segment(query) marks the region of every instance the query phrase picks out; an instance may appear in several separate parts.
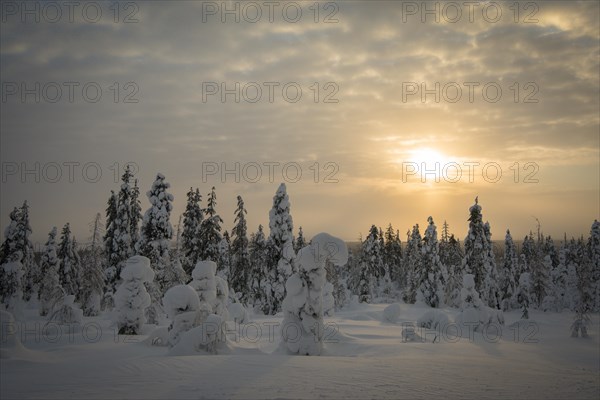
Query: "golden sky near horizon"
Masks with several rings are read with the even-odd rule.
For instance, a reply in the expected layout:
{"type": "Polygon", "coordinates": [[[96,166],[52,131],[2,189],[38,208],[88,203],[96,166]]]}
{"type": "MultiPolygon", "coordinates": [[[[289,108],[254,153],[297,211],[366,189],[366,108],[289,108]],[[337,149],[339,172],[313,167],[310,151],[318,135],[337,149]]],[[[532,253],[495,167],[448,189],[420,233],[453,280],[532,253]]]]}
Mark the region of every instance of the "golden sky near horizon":
{"type": "Polygon", "coordinates": [[[69,22],[65,13],[57,23],[48,22],[55,14],[42,14],[38,24],[17,10],[3,8],[0,41],[2,96],[0,116],[2,175],[0,223],[6,226],[11,208],[29,200],[35,241],[43,242],[50,227],[70,222],[80,242],[88,236],[87,225],[98,211],[103,213],[110,189],[118,190],[114,175],[127,161],[136,164],[142,193],[149,188],[157,172],[164,173],[175,197],[174,225],[183,211],[188,187],[199,187],[205,198],[214,184],[218,197],[218,210],[230,230],[238,193],[246,200],[250,232],[260,223],[268,227],[268,211],[279,182],[287,182],[295,228],[302,225],[308,237],[323,230],[351,241],[366,233],[372,223],[384,227],[391,222],[402,234],[431,215],[439,227],[445,219],[461,240],[466,233],[469,206],[478,195],[495,240],[501,240],[507,227],[520,239],[540,220],[543,231],[556,237],[586,235],[600,212],[600,27],[598,2],[481,2],[473,8],[448,6],[448,2],[417,2],[361,1],[318,2],[282,2],[271,11],[259,1],[256,9],[239,2],[158,2],[133,2],[137,8],[121,9],[118,16],[102,2],[102,17],[93,24],[75,10],[75,22],[69,22]],[[77,82],[70,102],[68,82],[77,82]],[[103,96],[93,102],[97,87],[103,96]],[[127,15],[138,22],[125,23],[127,15]]]}

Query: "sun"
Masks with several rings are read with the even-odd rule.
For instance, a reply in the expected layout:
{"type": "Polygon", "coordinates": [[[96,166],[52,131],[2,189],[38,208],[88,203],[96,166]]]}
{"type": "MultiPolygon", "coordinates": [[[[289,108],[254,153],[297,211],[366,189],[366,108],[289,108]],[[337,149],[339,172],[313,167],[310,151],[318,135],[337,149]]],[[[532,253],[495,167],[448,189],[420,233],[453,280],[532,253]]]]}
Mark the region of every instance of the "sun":
{"type": "Polygon", "coordinates": [[[432,166],[436,164],[434,163],[444,164],[449,158],[439,151],[435,149],[431,148],[416,148],[416,149],[408,151],[408,160],[406,161],[414,162],[420,165],[424,163],[428,166],[432,166]]]}

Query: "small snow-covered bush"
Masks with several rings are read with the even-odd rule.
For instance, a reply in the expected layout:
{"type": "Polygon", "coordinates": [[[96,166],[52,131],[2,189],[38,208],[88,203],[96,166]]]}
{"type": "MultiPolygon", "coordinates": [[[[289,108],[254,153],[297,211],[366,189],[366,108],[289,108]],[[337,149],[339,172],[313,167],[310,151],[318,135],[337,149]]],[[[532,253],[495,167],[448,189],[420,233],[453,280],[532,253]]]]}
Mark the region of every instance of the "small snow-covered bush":
{"type": "Polygon", "coordinates": [[[488,308],[484,306],[475,287],[474,276],[471,274],[465,274],[463,278],[463,287],[461,290],[461,299],[462,297],[461,311],[457,316],[455,321],[459,326],[468,325],[473,325],[475,331],[479,331],[489,322],[488,308]]]}
{"type": "Polygon", "coordinates": [[[217,289],[215,276],[217,267],[216,263],[212,261],[198,261],[192,273],[192,280],[189,284],[198,294],[200,302],[205,302],[209,304],[213,307],[216,301],[217,295],[217,289]]]}
{"type": "Polygon", "coordinates": [[[55,322],[59,324],[78,324],[82,322],[83,316],[83,312],[74,301],[76,297],[73,295],[69,295],[61,298],[53,307],[54,312],[50,315],[49,321],[55,322]]]}
{"type": "Polygon", "coordinates": [[[133,256],[127,260],[126,264],[120,274],[122,282],[114,296],[116,309],[118,310],[118,319],[117,323],[120,334],[138,334],[146,320],[144,310],[151,305],[151,299],[145,287],[144,282],[151,282],[154,278],[154,272],[150,266],[150,262],[148,258],[141,256],[133,256]]]}
{"type": "Polygon", "coordinates": [[[249,318],[248,313],[245,307],[240,303],[233,303],[228,306],[228,311],[230,319],[236,323],[241,324],[249,322],[249,318]]]}
{"type": "Polygon", "coordinates": [[[439,310],[430,310],[417,320],[417,325],[426,329],[441,330],[450,324],[450,321],[447,315],[443,312],[439,310]]]}
{"type": "Polygon", "coordinates": [[[191,287],[187,285],[178,285],[169,289],[165,294],[163,301],[164,307],[171,322],[168,328],[168,343],[171,347],[178,343],[181,334],[193,328],[203,321],[210,312],[210,307],[205,305],[203,309],[204,313],[200,313],[201,305],[197,292],[191,287]]]}
{"type": "Polygon", "coordinates": [[[397,303],[393,303],[386,307],[383,312],[383,320],[387,322],[393,323],[397,322],[400,316],[401,312],[401,305],[397,303]]]}

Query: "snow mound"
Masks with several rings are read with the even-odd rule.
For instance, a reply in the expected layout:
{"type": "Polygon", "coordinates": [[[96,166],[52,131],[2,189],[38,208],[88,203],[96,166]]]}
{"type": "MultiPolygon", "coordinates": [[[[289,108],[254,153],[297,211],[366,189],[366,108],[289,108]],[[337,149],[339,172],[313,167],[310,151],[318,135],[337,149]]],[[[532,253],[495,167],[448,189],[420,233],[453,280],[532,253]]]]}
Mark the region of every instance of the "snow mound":
{"type": "Polygon", "coordinates": [[[447,315],[443,312],[439,310],[430,310],[417,320],[417,325],[426,329],[441,330],[450,324],[450,321],[447,315]]]}
{"type": "Polygon", "coordinates": [[[167,327],[161,326],[162,327],[155,328],[148,336],[144,342],[146,344],[154,346],[165,346],[168,344],[169,332],[167,327]]]}
{"type": "Polygon", "coordinates": [[[122,271],[121,272],[120,277],[125,281],[139,280],[143,282],[151,282],[154,278],[154,272],[151,267],[149,259],[143,256],[134,256],[128,259],[122,271]]]}
{"type": "Polygon", "coordinates": [[[181,334],[179,342],[170,349],[170,354],[178,356],[191,355],[195,355],[200,352],[205,352],[211,354],[216,354],[225,351],[228,347],[224,327],[224,320],[219,316],[215,314],[210,314],[203,323],[181,334]]]}
{"type": "Polygon", "coordinates": [[[246,309],[242,304],[238,303],[233,303],[228,306],[228,310],[230,319],[239,324],[248,323],[249,321],[249,317],[248,313],[246,309]]]}
{"type": "Polygon", "coordinates": [[[401,312],[401,305],[398,303],[393,303],[385,308],[383,312],[383,320],[387,322],[393,323],[397,322],[400,316],[401,312]]]}

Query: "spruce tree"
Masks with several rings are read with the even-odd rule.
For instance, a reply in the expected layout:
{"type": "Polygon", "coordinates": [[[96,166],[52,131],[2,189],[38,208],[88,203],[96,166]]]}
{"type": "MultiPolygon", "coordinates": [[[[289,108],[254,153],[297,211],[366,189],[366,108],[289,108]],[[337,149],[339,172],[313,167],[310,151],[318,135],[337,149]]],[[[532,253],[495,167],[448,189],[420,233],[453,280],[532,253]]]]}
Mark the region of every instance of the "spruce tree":
{"type": "MultiPolygon", "coordinates": [[[[159,302],[164,292],[164,287],[167,286],[167,279],[170,273],[167,269],[172,268],[169,251],[170,247],[170,242],[173,236],[173,229],[170,220],[170,215],[173,207],[172,203],[174,199],[172,194],[167,192],[171,185],[165,181],[165,176],[159,173],[156,178],[151,188],[147,193],[150,205],[143,218],[140,235],[140,239],[136,246],[137,251],[139,255],[146,257],[150,260],[150,264],[154,271],[157,288],[148,288],[154,304],[159,302]]],[[[149,281],[146,285],[151,286],[153,281],[149,281]]]]}
{"type": "Polygon", "coordinates": [[[591,266],[591,282],[593,293],[593,312],[600,312],[600,222],[596,219],[591,227],[590,236],[588,243],[588,248],[591,266]]]}
{"type": "Polygon", "coordinates": [[[112,262],[116,269],[116,274],[119,275],[126,261],[133,253],[132,249],[135,244],[132,240],[130,232],[132,223],[132,212],[131,208],[132,198],[131,194],[132,190],[129,183],[132,178],[132,175],[128,165],[121,179],[122,183],[118,194],[116,218],[114,221],[114,239],[112,249],[112,262]]]}
{"type": "Polygon", "coordinates": [[[241,196],[237,196],[237,209],[235,213],[234,226],[232,233],[233,240],[231,248],[232,264],[232,268],[230,280],[231,290],[241,294],[240,301],[247,304],[250,296],[250,264],[249,243],[247,235],[246,210],[244,206],[244,202],[241,196]]]}
{"type": "Polygon", "coordinates": [[[117,228],[117,195],[112,191],[107,203],[106,214],[106,231],[104,237],[104,245],[106,260],[105,276],[106,286],[106,290],[108,297],[106,306],[110,307],[111,300],[110,299],[111,295],[114,294],[118,285],[119,274],[117,271],[118,257],[115,251],[116,247],[116,243],[115,232],[117,228]]]}
{"type": "Polygon", "coordinates": [[[250,297],[249,304],[262,306],[266,291],[262,284],[265,283],[265,275],[267,263],[267,249],[266,240],[262,225],[259,225],[257,232],[251,235],[249,246],[249,254],[250,270],[249,279],[250,297]]]}
{"type": "Polygon", "coordinates": [[[0,264],[3,264],[14,261],[20,261],[22,257],[22,254],[18,254],[18,243],[20,214],[19,210],[16,206],[12,211],[9,216],[10,221],[8,226],[4,229],[4,235],[5,239],[0,250],[0,264]]]}
{"type": "Polygon", "coordinates": [[[304,237],[303,231],[301,225],[299,228],[298,235],[294,242],[294,249],[296,253],[301,249],[307,245],[307,244],[304,237]]]}
{"type": "Polygon", "coordinates": [[[381,295],[382,282],[386,273],[384,263],[384,250],[381,244],[379,229],[374,225],[372,225],[366,238],[361,247],[361,260],[360,258],[361,269],[359,293],[359,301],[364,302],[368,302],[381,295]]]}
{"type": "Polygon", "coordinates": [[[39,266],[36,264],[33,244],[30,239],[32,232],[29,219],[29,207],[27,201],[24,201],[20,211],[19,227],[18,248],[22,255],[21,262],[23,266],[23,280],[22,284],[23,290],[23,300],[28,301],[34,296],[38,290],[40,276],[39,271],[39,266]]]}
{"type": "Polygon", "coordinates": [[[84,316],[96,316],[99,314],[104,286],[104,274],[102,266],[102,254],[101,235],[102,225],[100,212],[98,213],[91,225],[91,232],[90,245],[87,250],[83,254],[83,264],[81,281],[80,299],[84,316]]]}
{"type": "Polygon", "coordinates": [[[134,185],[131,189],[130,204],[130,225],[129,232],[131,240],[131,249],[132,253],[135,253],[135,245],[139,240],[140,234],[139,229],[139,225],[143,217],[142,214],[141,202],[139,201],[140,192],[137,179],[134,180],[134,185]]]}
{"type": "Polygon", "coordinates": [[[64,291],[60,285],[59,272],[60,261],[58,257],[58,251],[56,242],[57,228],[53,227],[48,236],[48,239],[45,245],[43,254],[41,260],[41,272],[43,277],[40,283],[39,295],[40,305],[39,311],[41,316],[47,316],[52,310],[52,306],[60,299],[64,297],[64,291]]]}
{"type": "Polygon", "coordinates": [[[440,244],[440,259],[442,260],[442,264],[445,265],[448,271],[448,279],[446,287],[446,304],[453,307],[460,307],[461,303],[461,291],[463,280],[462,260],[464,256],[459,240],[456,239],[452,233],[447,242],[443,247],[440,244]],[[442,253],[442,247],[445,251],[442,253]]]}
{"type": "Polygon", "coordinates": [[[199,230],[196,235],[198,238],[198,261],[211,261],[218,262],[219,258],[219,245],[222,239],[221,230],[221,225],[223,221],[216,211],[217,199],[215,189],[213,186],[208,197],[207,203],[207,207],[204,211],[204,218],[199,226],[199,230]]]}
{"type": "Polygon", "coordinates": [[[521,272],[519,279],[519,283],[516,294],[517,302],[521,308],[522,314],[521,319],[529,319],[529,308],[531,301],[531,291],[530,293],[531,285],[531,280],[529,272],[521,272]]]}
{"type": "Polygon", "coordinates": [[[187,194],[187,199],[186,208],[183,214],[183,229],[181,241],[182,264],[185,271],[190,275],[194,268],[199,255],[199,243],[198,238],[201,224],[204,218],[203,211],[200,205],[201,196],[198,188],[194,190],[191,186],[187,194]]]}
{"type": "Polygon", "coordinates": [[[77,296],[79,289],[79,281],[80,273],[79,269],[80,265],[78,261],[79,259],[76,253],[71,235],[70,224],[66,223],[63,228],[61,234],[61,240],[58,247],[58,251],[57,255],[60,262],[59,277],[61,286],[64,290],[66,295],[70,295],[77,296]]]}
{"type": "Polygon", "coordinates": [[[441,262],[439,256],[439,246],[437,238],[437,230],[431,215],[428,219],[428,225],[423,239],[422,258],[421,268],[418,272],[418,286],[416,295],[417,299],[434,308],[440,307],[444,301],[444,288],[447,277],[447,273],[444,266],[441,262]]]}
{"type": "Polygon", "coordinates": [[[225,231],[218,246],[218,256],[217,263],[218,267],[217,276],[219,276],[227,281],[231,278],[231,241],[229,235],[227,231],[225,231]]]}
{"type": "MultiPolygon", "coordinates": [[[[295,255],[293,248],[293,222],[290,212],[290,201],[286,190],[286,186],[283,182],[279,187],[273,199],[273,205],[269,213],[269,224],[270,232],[268,244],[268,265],[269,271],[266,275],[269,282],[263,285],[264,289],[271,291],[269,302],[263,306],[266,313],[274,315],[281,310],[281,304],[285,296],[285,283],[294,271],[294,267],[293,262],[295,255]]],[[[266,295],[265,298],[270,296],[266,295]]]]}
{"type": "Polygon", "coordinates": [[[474,276],[475,288],[481,295],[482,301],[492,307],[497,308],[498,306],[497,289],[496,285],[497,279],[497,275],[491,240],[491,235],[488,223],[483,223],[481,208],[478,203],[477,197],[474,205],[469,208],[470,215],[469,220],[469,231],[464,243],[465,253],[463,260],[463,268],[465,272],[474,276]]]}
{"type": "Polygon", "coordinates": [[[406,303],[414,304],[416,300],[417,290],[419,286],[419,273],[422,269],[422,240],[418,224],[416,224],[410,233],[406,251],[405,252],[405,259],[404,264],[406,267],[407,274],[406,281],[406,285],[403,298],[406,303]]]}
{"type": "Polygon", "coordinates": [[[505,238],[505,242],[503,264],[503,268],[500,274],[501,280],[500,284],[501,302],[501,310],[506,311],[512,309],[517,285],[518,261],[518,256],[516,250],[510,231],[507,229],[505,238]]]}
{"type": "Polygon", "coordinates": [[[389,272],[391,281],[396,283],[399,287],[402,276],[402,250],[399,232],[394,230],[391,223],[390,223],[385,233],[384,258],[384,263],[389,272]]]}

